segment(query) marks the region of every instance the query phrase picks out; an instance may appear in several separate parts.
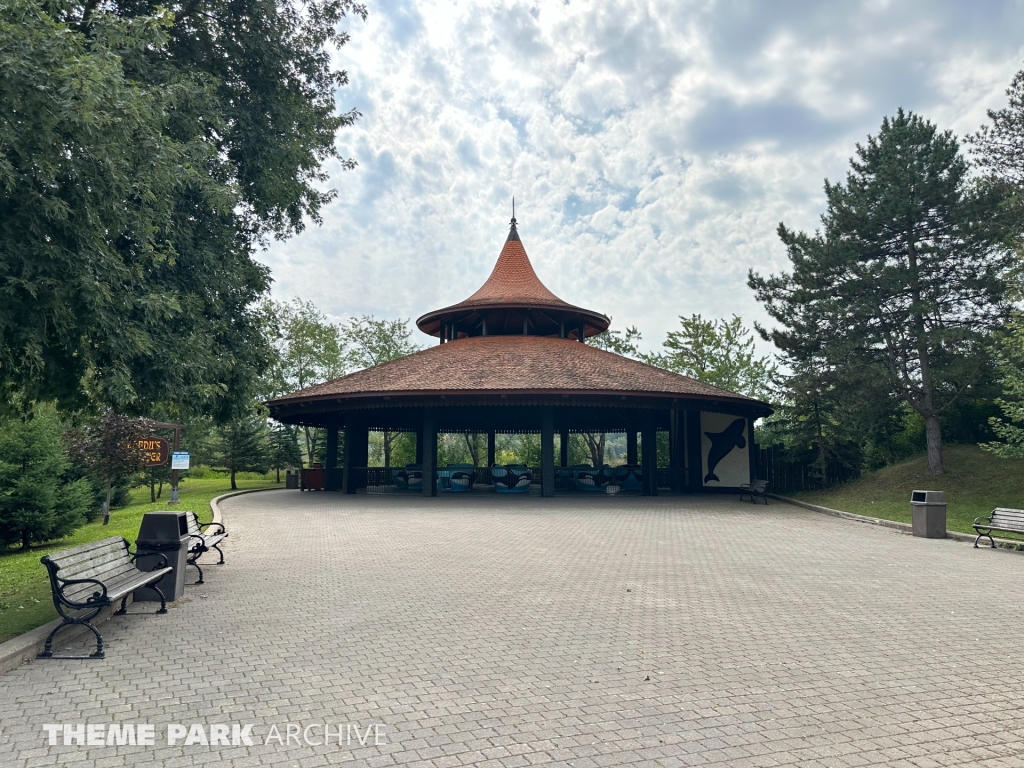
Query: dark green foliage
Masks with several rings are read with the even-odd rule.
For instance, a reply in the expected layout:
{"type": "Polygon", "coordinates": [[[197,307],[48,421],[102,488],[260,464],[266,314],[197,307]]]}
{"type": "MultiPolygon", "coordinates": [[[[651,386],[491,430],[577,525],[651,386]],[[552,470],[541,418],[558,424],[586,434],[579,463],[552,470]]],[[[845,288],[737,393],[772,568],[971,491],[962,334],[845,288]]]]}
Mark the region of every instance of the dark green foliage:
{"type": "Polygon", "coordinates": [[[0,421],[0,544],[7,545],[20,542],[24,549],[32,544],[56,539],[69,534],[86,522],[86,514],[92,500],[93,488],[85,478],[67,482],[63,476],[69,465],[63,441],[64,428],[53,404],[36,404],[25,418],[9,417],[0,421]]]}
{"type": "Polygon", "coordinates": [[[989,192],[975,194],[967,182],[967,165],[951,132],[941,133],[929,122],[901,110],[893,119],[886,118],[878,135],[859,145],[845,184],[825,184],[828,207],[823,219],[823,231],[810,235],[779,227],[779,234],[788,250],[793,272],[764,278],[751,271],[748,282],[780,327],[764,334],[776,344],[792,369],[827,376],[818,384],[847,398],[850,380],[871,383],[871,391],[900,399],[924,419],[930,468],[941,474],[941,416],[984,379],[988,364],[985,344],[992,329],[1005,320],[1008,311],[1007,274],[1011,260],[995,233],[996,202],[989,192]]]}
{"type": "Polygon", "coordinates": [[[1024,322],[1018,314],[1009,325],[996,344],[997,369],[1003,391],[1002,396],[995,401],[1002,415],[990,417],[989,423],[997,440],[982,444],[983,448],[1003,458],[1024,458],[1024,322]]]}
{"type": "Polygon", "coordinates": [[[761,400],[769,400],[771,396],[771,380],[776,370],[770,359],[758,356],[755,351],[753,334],[743,323],[742,319],[735,315],[729,320],[707,320],[697,313],[689,317],[679,317],[681,328],[668,333],[663,346],[666,352],[642,357],[646,362],[724,389],[761,400]]]}
{"type": "Polygon", "coordinates": [[[266,0],[193,0],[161,6],[127,0],[100,4],[16,0],[0,5],[0,167],[0,386],[58,398],[69,408],[91,400],[142,413],[169,401],[183,411],[212,413],[222,421],[246,407],[254,381],[270,361],[265,318],[254,307],[269,285],[268,271],[251,257],[261,242],[302,229],[304,216],[315,220],[333,192],[323,190],[322,160],[335,156],[335,132],[357,116],[335,111],[335,90],[347,77],[331,68],[329,46],[344,44],[347,35],[337,30],[345,13],[365,14],[363,7],[348,0],[297,3],[266,0]]]}
{"type": "Polygon", "coordinates": [[[271,468],[273,447],[270,441],[268,424],[263,417],[256,415],[246,415],[234,419],[217,429],[213,438],[213,468],[230,473],[231,489],[236,490],[236,473],[241,472],[265,473],[271,468]]]}
{"type": "Polygon", "coordinates": [[[623,331],[609,329],[588,339],[586,343],[595,347],[629,357],[638,358],[642,357],[636,344],[642,339],[641,333],[634,325],[623,331]]]}
{"type": "Polygon", "coordinates": [[[1009,103],[1004,109],[988,111],[990,124],[981,127],[978,133],[968,139],[978,166],[984,174],[984,182],[1001,200],[1001,215],[993,222],[1001,227],[1005,239],[1019,251],[1024,233],[1024,70],[1017,73],[1006,91],[1009,103]]]}

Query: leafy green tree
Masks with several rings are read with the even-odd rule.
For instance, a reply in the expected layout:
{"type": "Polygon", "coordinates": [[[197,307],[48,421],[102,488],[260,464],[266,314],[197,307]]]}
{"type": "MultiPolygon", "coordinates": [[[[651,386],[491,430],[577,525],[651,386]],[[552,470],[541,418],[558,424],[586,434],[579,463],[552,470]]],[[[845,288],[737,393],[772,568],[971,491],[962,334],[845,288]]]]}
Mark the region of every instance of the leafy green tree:
{"type": "Polygon", "coordinates": [[[1000,417],[992,417],[989,421],[997,440],[981,443],[982,448],[1002,458],[1024,458],[1024,317],[1016,313],[1012,320],[993,346],[997,373],[1004,394],[995,401],[1002,413],[1000,417]]]}
{"type": "Polygon", "coordinates": [[[352,319],[340,326],[340,335],[345,351],[347,366],[350,370],[358,370],[385,363],[408,355],[421,349],[411,340],[412,330],[408,321],[400,318],[396,320],[381,320],[369,315],[352,319]]]}
{"type": "Polygon", "coordinates": [[[69,465],[63,441],[64,427],[53,404],[37,403],[25,417],[10,416],[0,421],[0,543],[8,545],[19,541],[25,550],[32,544],[56,539],[69,534],[86,522],[86,514],[92,499],[93,489],[85,478],[67,482],[62,478],[69,465]]]}
{"type": "Polygon", "coordinates": [[[213,465],[215,469],[230,472],[231,490],[237,489],[236,476],[237,472],[247,472],[266,473],[271,468],[273,451],[266,420],[259,415],[251,414],[234,419],[216,430],[213,442],[213,465]]]}
{"type": "Polygon", "coordinates": [[[253,260],[253,252],[271,237],[285,237],[312,221],[334,193],[324,188],[323,160],[336,156],[335,132],[356,120],[357,112],[337,113],[334,96],[347,77],[332,67],[330,51],[348,40],[339,25],[347,13],[365,17],[365,7],[347,0],[187,0],[160,7],[126,0],[101,3],[11,0],[0,7],[0,188],[0,386],[58,399],[74,408],[90,400],[141,413],[166,400],[225,419],[249,400],[246,392],[269,360],[269,347],[256,303],[269,287],[268,269],[253,260]]]}
{"type": "Polygon", "coordinates": [[[845,184],[824,183],[828,209],[822,218],[824,230],[811,235],[791,231],[781,224],[778,232],[789,253],[793,272],[764,278],[751,271],[748,283],[780,326],[768,334],[783,354],[801,356],[809,343],[820,343],[822,356],[838,369],[852,361],[867,366],[925,420],[929,470],[937,475],[943,472],[940,414],[952,406],[983,374],[986,363],[985,343],[989,333],[1005,319],[1008,307],[1006,275],[1010,262],[1009,252],[995,245],[988,221],[994,213],[989,199],[973,197],[967,181],[968,168],[955,137],[917,116],[900,110],[894,118],[884,118],[879,134],[858,147],[845,184]]]}
{"type": "MultiPolygon", "coordinates": [[[[340,335],[345,351],[345,356],[348,367],[352,370],[358,370],[385,363],[409,355],[420,348],[411,341],[412,331],[408,321],[400,318],[392,321],[378,319],[371,316],[364,316],[359,318],[352,318],[340,328],[340,335]]],[[[390,467],[395,442],[400,433],[386,431],[382,434],[384,466],[390,467]]]]}
{"type": "Polygon", "coordinates": [[[641,356],[637,344],[642,338],[641,334],[635,326],[631,326],[622,331],[609,329],[587,340],[587,344],[608,351],[629,357],[637,358],[641,356]]]}
{"type": "MultiPolygon", "coordinates": [[[[295,299],[289,304],[270,304],[269,312],[275,316],[280,331],[276,360],[269,373],[268,396],[277,396],[342,376],[346,371],[346,362],[343,352],[343,344],[339,330],[313,303],[295,299]]],[[[307,461],[312,463],[322,448],[323,430],[308,426],[303,428],[307,461]]]]}
{"type": "Polygon", "coordinates": [[[647,362],[727,390],[766,401],[771,397],[771,380],[777,369],[769,359],[756,354],[752,332],[744,326],[741,318],[735,315],[729,320],[707,320],[697,313],[689,317],[680,317],[681,329],[668,332],[663,346],[666,352],[645,356],[647,362]]]}

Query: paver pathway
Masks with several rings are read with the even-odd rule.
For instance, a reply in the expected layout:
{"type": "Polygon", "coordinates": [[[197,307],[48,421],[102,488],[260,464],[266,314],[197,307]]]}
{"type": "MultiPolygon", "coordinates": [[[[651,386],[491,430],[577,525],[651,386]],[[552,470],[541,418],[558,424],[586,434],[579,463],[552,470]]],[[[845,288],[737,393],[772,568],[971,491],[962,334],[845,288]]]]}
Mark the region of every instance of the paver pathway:
{"type": "Polygon", "coordinates": [[[109,656],[99,662],[39,661],[0,677],[0,765],[9,766],[350,765],[513,768],[550,763],[587,768],[615,765],[1024,766],[1024,596],[1024,556],[946,541],[924,540],[779,504],[753,507],[726,497],[658,498],[375,497],[274,491],[227,500],[227,566],[207,568],[207,585],[191,587],[167,616],[116,618],[103,626],[109,656]],[[154,723],[155,746],[48,746],[43,723],[154,723]],[[284,739],[288,724],[324,724],[365,727],[379,723],[379,744],[321,745],[264,743],[275,726],[284,739]],[[250,724],[254,746],[166,745],[168,724],[250,724]]]}

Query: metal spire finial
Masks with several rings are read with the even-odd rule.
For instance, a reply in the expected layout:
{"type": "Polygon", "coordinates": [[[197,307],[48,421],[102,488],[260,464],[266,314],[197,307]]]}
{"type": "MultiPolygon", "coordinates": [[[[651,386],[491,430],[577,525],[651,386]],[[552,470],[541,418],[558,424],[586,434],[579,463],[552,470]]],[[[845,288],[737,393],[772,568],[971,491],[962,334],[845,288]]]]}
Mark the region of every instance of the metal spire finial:
{"type": "Polygon", "coordinates": [[[512,206],[513,204],[512,218],[510,224],[510,231],[507,240],[516,241],[520,240],[517,230],[517,221],[515,215],[515,200],[513,195],[512,206]]]}

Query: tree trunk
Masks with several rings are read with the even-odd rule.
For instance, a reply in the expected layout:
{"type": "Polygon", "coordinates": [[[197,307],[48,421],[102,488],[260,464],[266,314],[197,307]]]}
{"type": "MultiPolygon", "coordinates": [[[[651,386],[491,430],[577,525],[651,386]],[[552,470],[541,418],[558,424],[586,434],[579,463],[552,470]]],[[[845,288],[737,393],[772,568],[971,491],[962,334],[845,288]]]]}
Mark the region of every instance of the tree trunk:
{"type": "Polygon", "coordinates": [[[591,455],[592,464],[595,468],[599,468],[604,465],[605,445],[605,433],[584,433],[584,437],[591,455]]]}
{"type": "Polygon", "coordinates": [[[151,494],[151,503],[155,503],[156,499],[155,482],[151,478],[149,485],[150,490],[151,494]]]}
{"type": "Polygon", "coordinates": [[[160,480],[158,485],[157,494],[157,499],[161,498],[162,494],[162,489],[164,484],[164,480],[160,480]]]}
{"type": "Polygon", "coordinates": [[[281,482],[280,475],[280,467],[276,467],[276,480],[275,482],[279,484],[281,482]]]}
{"type": "Polygon", "coordinates": [[[110,516],[111,488],[112,483],[109,479],[106,483],[106,500],[103,508],[104,518],[102,523],[104,526],[108,525],[110,516]]]}
{"type": "Polygon", "coordinates": [[[933,414],[925,417],[926,438],[928,465],[929,471],[934,475],[940,475],[944,474],[944,470],[942,458],[942,449],[941,426],[937,415],[933,414]]]}
{"type": "Polygon", "coordinates": [[[390,468],[391,462],[391,457],[393,434],[388,431],[383,431],[383,443],[384,465],[385,468],[390,468]]]}
{"type": "Polygon", "coordinates": [[[236,471],[233,467],[230,471],[230,484],[231,490],[237,490],[236,479],[236,471]]]}
{"type": "Polygon", "coordinates": [[[468,451],[470,455],[474,467],[479,466],[479,452],[476,433],[465,433],[464,436],[468,451]]]}
{"type": "Polygon", "coordinates": [[[30,549],[31,535],[27,530],[22,533],[22,551],[26,551],[30,549]]]}

